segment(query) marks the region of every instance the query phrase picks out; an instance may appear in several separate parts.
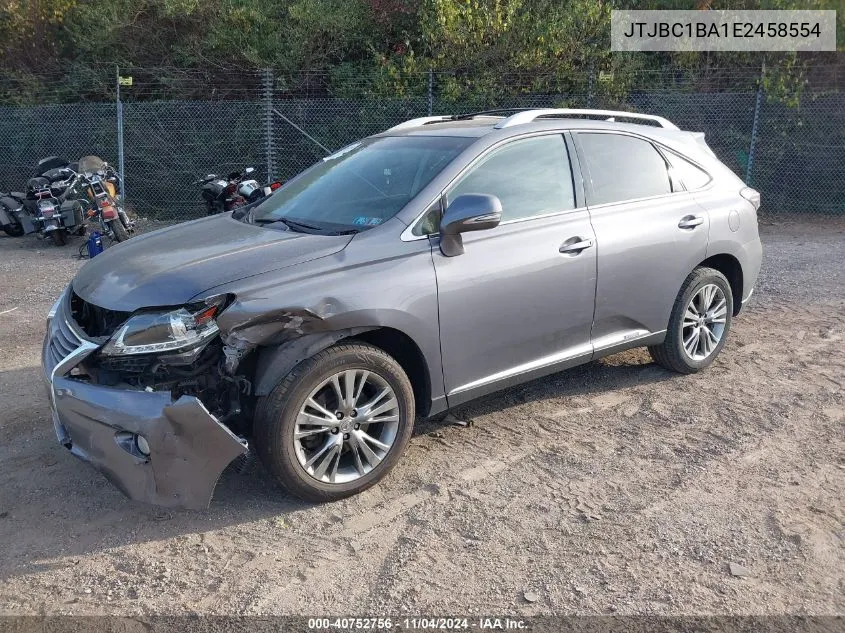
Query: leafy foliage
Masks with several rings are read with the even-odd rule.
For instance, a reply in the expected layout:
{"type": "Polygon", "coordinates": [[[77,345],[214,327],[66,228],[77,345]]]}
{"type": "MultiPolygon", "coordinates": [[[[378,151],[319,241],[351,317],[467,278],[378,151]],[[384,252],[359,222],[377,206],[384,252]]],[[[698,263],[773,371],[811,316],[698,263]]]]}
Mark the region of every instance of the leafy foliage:
{"type": "MultiPolygon", "coordinates": [[[[421,96],[428,86],[418,78],[427,72],[436,73],[440,99],[473,98],[487,101],[516,93],[597,93],[606,98],[621,97],[633,87],[632,80],[661,68],[654,82],[706,76],[716,89],[730,87],[736,67],[762,66],[764,55],[744,53],[696,54],[612,54],[608,48],[612,8],[664,9],[699,8],[788,8],[841,9],[841,0],[274,0],[5,0],[0,7],[0,101],[31,102],[46,98],[98,100],[112,97],[114,66],[134,68],[142,85],[156,85],[169,98],[189,98],[225,91],[256,80],[255,69],[273,67],[283,90],[320,90],[343,96],[354,94],[421,96]],[[327,77],[315,87],[302,71],[327,77]]],[[[833,59],[842,65],[842,56],[772,54],[765,56],[767,88],[789,100],[800,93],[805,65],[833,59]]],[[[838,41],[845,44],[845,11],[839,11],[838,41]]]]}

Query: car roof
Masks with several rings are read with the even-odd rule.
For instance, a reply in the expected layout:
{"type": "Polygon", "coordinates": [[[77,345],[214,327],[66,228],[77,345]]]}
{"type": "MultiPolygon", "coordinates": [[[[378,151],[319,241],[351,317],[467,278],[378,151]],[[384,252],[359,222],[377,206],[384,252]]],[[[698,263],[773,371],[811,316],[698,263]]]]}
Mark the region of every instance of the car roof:
{"type": "MultiPolygon", "coordinates": [[[[502,127],[496,127],[509,117],[503,116],[478,115],[472,118],[453,120],[435,120],[417,119],[406,122],[376,135],[377,137],[394,136],[441,136],[474,138],[478,139],[490,135],[490,142],[534,132],[553,131],[581,130],[625,132],[646,137],[685,154],[692,153],[698,155],[703,147],[703,134],[680,130],[669,122],[655,116],[656,120],[663,121],[672,127],[650,124],[655,121],[646,120],[634,123],[611,120],[604,118],[584,118],[580,116],[556,116],[548,118],[539,118],[502,127]]],[[[620,112],[619,116],[647,116],[620,112]]]]}

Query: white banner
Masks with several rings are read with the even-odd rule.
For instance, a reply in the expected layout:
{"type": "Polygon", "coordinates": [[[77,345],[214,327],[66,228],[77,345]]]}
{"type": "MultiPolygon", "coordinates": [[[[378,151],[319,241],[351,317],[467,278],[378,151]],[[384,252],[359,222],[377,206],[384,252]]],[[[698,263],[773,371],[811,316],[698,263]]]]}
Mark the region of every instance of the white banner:
{"type": "Polygon", "coordinates": [[[613,10],[611,24],[611,51],[836,51],[836,11],[830,10],[670,10],[636,11],[613,10]]]}

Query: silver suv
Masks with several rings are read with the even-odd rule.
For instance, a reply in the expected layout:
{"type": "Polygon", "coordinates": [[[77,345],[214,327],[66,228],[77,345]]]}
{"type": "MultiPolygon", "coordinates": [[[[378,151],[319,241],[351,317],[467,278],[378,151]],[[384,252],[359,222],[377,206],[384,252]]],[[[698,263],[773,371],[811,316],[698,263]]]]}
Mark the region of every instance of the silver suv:
{"type": "Polygon", "coordinates": [[[313,500],[335,500],[371,487],[396,464],[410,439],[415,417],[433,415],[482,395],[629,348],[647,346],[657,364],[687,374],[709,366],[724,346],[733,320],[752,293],[762,257],[756,215],[761,199],[715,157],[700,134],[682,131],[661,117],[619,112],[557,109],[418,118],[351,145],[315,164],[258,205],[164,229],[113,247],[85,265],[51,310],[43,357],[56,433],[64,447],[95,466],[132,498],[170,506],[206,507],[223,468],[254,449],[279,482],[295,494],[313,500]]]}

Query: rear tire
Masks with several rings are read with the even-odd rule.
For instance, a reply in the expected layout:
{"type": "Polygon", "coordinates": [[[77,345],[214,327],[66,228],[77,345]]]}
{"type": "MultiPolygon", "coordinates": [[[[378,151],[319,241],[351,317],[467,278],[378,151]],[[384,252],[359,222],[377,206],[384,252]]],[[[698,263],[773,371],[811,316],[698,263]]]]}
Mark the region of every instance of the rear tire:
{"type": "Polygon", "coordinates": [[[129,239],[129,235],[120,218],[110,221],[110,227],[113,234],[113,238],[115,242],[121,242],[125,241],[129,239]]]}
{"type": "Polygon", "coordinates": [[[14,224],[4,225],[2,229],[8,236],[13,237],[20,237],[24,235],[24,230],[21,224],[15,223],[14,224]]]}
{"type": "Polygon", "coordinates": [[[54,244],[59,247],[64,246],[67,242],[67,231],[64,229],[57,229],[53,231],[52,230],[51,234],[54,244]]]}
{"type": "Polygon", "coordinates": [[[261,460],[282,486],[298,497],[317,502],[333,501],[354,495],[376,484],[395,466],[407,446],[413,429],[415,406],[413,391],[409,379],[396,360],[379,348],[361,343],[345,343],[331,347],[300,363],[268,395],[259,400],[254,423],[256,450],[261,460]],[[341,397],[350,394],[345,403],[341,397]]]}
{"type": "Polygon", "coordinates": [[[667,369],[685,374],[697,373],[711,364],[724,346],[730,330],[733,311],[733,298],[731,288],[725,276],[717,270],[705,267],[698,267],[688,276],[682,285],[673,307],[665,340],[659,345],[648,347],[653,360],[667,369]]]}

